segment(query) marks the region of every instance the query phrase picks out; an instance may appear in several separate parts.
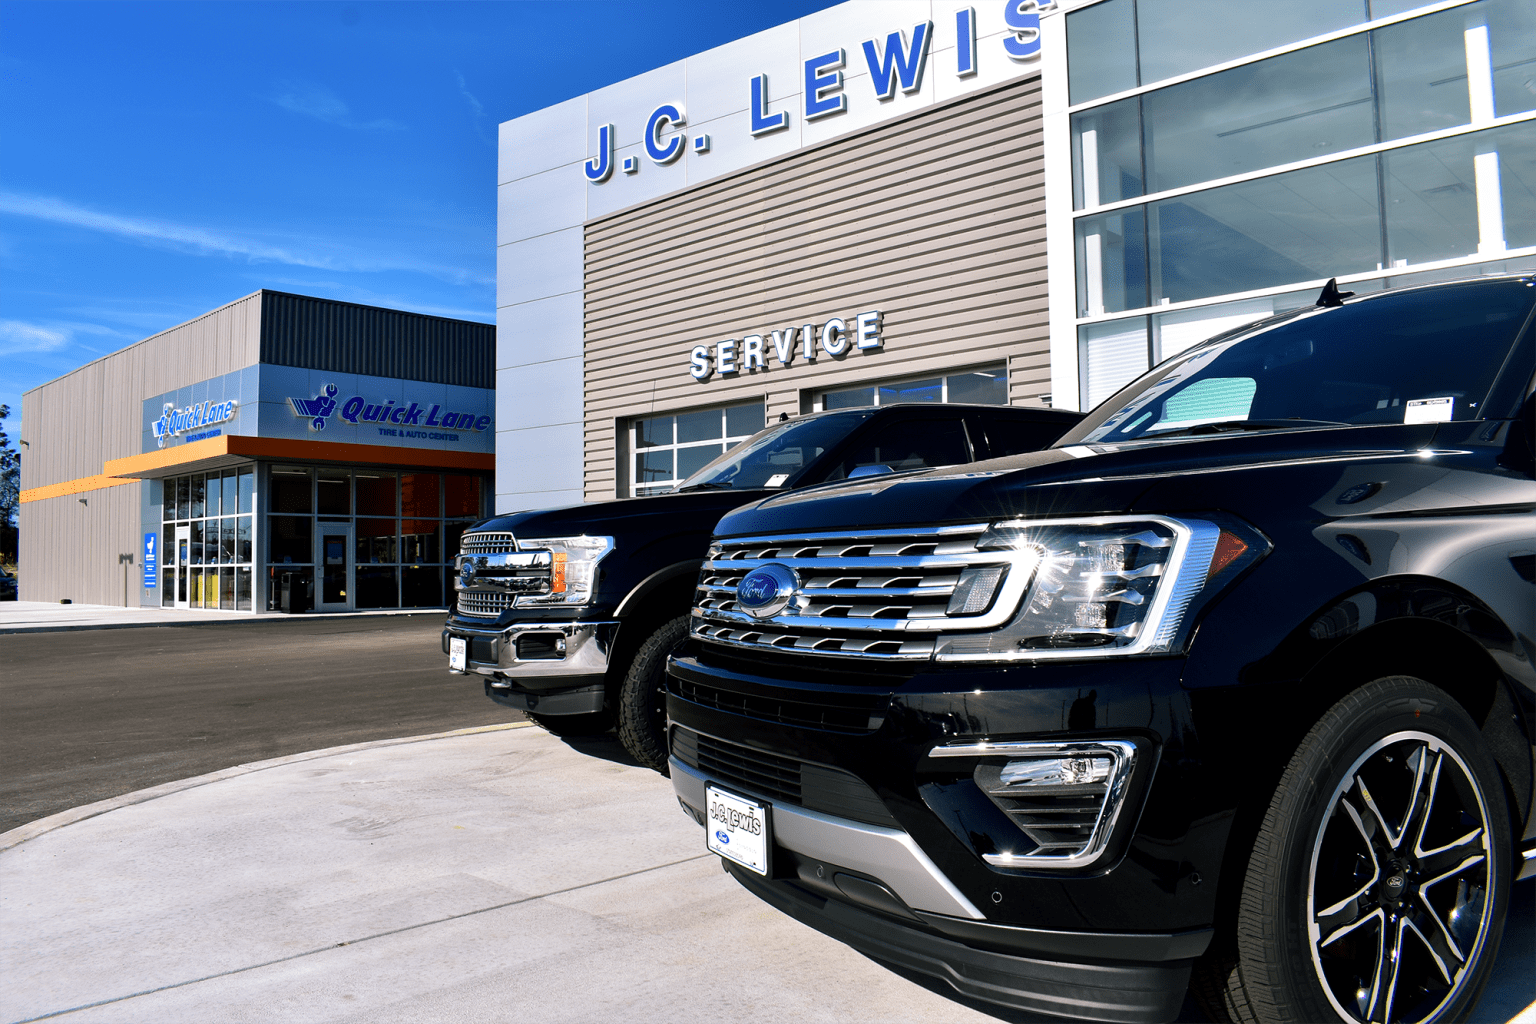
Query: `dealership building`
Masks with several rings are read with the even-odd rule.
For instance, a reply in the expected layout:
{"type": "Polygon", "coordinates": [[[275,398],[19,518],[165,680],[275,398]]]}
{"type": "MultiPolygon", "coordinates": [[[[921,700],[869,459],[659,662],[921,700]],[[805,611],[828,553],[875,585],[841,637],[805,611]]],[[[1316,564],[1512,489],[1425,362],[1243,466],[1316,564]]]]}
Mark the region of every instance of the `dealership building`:
{"type": "Polygon", "coordinates": [[[853,0],[501,124],[499,141],[496,328],[262,292],[27,393],[21,576],[26,599],[201,605],[257,609],[440,604],[457,535],[476,514],[642,495],[669,487],[769,421],[823,409],[918,400],[1089,408],[1152,364],[1218,332],[1312,301],[1328,278],[1357,293],[1442,279],[1536,268],[1536,7],[1527,0],[1289,0],[1109,0],[1041,6],[1033,0],[853,0]]]}
{"type": "Polygon", "coordinates": [[[1355,292],[1536,266],[1536,5],[1526,0],[1288,0],[1109,0],[1041,7],[1032,0],[853,0],[502,124],[499,141],[496,508],[506,510],[637,495],[669,486],[766,421],[825,408],[896,401],[974,401],[1089,408],[1153,363],[1209,335],[1313,300],[1329,277],[1355,292]]]}
{"type": "Polygon", "coordinates": [[[495,435],[493,326],[262,290],[85,366],[24,395],[19,575],[25,600],[256,612],[444,606],[451,580],[445,571],[464,528],[489,511],[495,435]]]}

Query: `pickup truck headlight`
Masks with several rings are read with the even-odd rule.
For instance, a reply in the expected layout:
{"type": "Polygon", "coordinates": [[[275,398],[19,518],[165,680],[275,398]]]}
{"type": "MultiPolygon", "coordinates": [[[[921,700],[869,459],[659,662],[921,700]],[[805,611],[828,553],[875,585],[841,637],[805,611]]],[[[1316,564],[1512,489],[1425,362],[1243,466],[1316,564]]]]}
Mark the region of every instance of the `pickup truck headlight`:
{"type": "Polygon", "coordinates": [[[992,631],[946,635],[935,648],[937,661],[1032,660],[1057,657],[1121,656],[1172,652],[1182,643],[1191,602],[1219,575],[1228,580],[1268,548],[1257,532],[1224,516],[1202,519],[1155,516],[1128,516],[1073,520],[1018,520],[993,523],[976,543],[977,551],[999,553],[1001,561],[990,572],[976,567],[963,573],[948,612],[950,625],[963,625],[963,616],[992,609],[984,620],[1008,619],[992,631]]]}
{"type": "Polygon", "coordinates": [[[517,607],[579,606],[589,603],[596,594],[597,567],[602,558],[614,548],[613,537],[584,535],[571,537],[517,539],[518,552],[550,552],[549,575],[546,593],[520,594],[516,599],[517,607]]]}

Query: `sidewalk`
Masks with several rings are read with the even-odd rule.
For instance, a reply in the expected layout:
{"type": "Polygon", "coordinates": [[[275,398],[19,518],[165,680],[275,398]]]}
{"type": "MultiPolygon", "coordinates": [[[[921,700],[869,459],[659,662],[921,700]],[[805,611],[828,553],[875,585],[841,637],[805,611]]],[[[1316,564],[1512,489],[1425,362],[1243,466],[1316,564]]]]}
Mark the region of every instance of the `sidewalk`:
{"type": "Polygon", "coordinates": [[[87,629],[120,628],[295,619],[323,617],[357,617],[410,614],[446,614],[446,608],[368,610],[364,611],[311,613],[296,616],[202,609],[187,609],[70,604],[24,601],[0,601],[0,635],[25,632],[45,632],[87,629]]]}
{"type": "MultiPolygon", "coordinates": [[[[318,1021],[739,1022],[827,1021],[982,1022],[997,1019],[904,980],[874,962],[766,907],[735,884],[703,848],[701,830],[679,811],[667,779],[617,761],[617,746],[604,740],[577,750],[536,728],[498,727],[321,751],[247,765],[55,815],[0,836],[0,1021],[58,1019],[87,1022],[318,1021]]],[[[1533,1021],[1533,935],[1530,885],[1523,882],[1496,974],[1477,1021],[1533,1021]]]]}

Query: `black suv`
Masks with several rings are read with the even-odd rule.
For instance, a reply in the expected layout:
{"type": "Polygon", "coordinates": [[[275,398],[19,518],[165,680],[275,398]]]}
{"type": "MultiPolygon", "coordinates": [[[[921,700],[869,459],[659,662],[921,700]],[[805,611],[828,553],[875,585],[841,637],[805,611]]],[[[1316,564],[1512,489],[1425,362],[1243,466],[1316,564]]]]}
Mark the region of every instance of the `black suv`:
{"type": "Polygon", "coordinates": [[[1514,879],[1533,874],[1532,731],[1536,678],[1536,488],[1532,456],[1533,278],[1509,277],[1395,290],[1346,302],[1331,282],[1318,303],[1209,340],[1162,363],[1095,410],[1047,451],[978,465],[847,483],[764,499],[722,518],[701,575],[689,641],[668,663],[673,789],[734,878],[771,905],[883,962],[938,979],[971,998],[1033,1012],[1098,1020],[1171,1021],[1190,987],[1215,1020],[1362,1021],[1465,1020],[1490,976],[1514,879]]]}
{"type": "Polygon", "coordinates": [[[851,409],[780,420],[698,470],[669,494],[511,514],[480,523],[464,534],[456,564],[456,603],[441,638],[453,672],[479,674],[491,699],[520,710],[551,731],[565,736],[605,731],[618,723],[620,739],[641,764],[666,771],[664,669],[666,656],[685,636],[695,580],[717,520],[737,504],[814,483],[889,474],[924,467],[948,466],[1043,448],[1082,418],[1074,411],[942,403],[851,409]]]}

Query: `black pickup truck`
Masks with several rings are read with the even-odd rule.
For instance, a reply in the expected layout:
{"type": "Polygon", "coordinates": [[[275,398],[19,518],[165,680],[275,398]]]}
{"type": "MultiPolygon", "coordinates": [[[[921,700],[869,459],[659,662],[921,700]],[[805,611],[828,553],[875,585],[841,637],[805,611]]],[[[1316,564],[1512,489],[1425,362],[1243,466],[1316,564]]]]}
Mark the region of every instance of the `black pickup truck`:
{"type": "Polygon", "coordinates": [[[668,663],[673,789],[734,878],[771,905],[881,961],[1014,1011],[1107,1021],[1172,1021],[1190,986],[1212,1021],[1415,1022],[1470,1020],[1494,962],[1515,878],[1536,875],[1533,744],[1536,727],[1536,463],[1533,459],[1536,279],[1526,275],[1404,288],[1355,299],[1328,287],[1317,303],[1209,340],[1165,361],[1099,406],[1048,450],[966,467],[851,482],[761,499],[722,518],[701,575],[690,639],[668,663]]]}
{"type": "Polygon", "coordinates": [[[1081,418],[1079,413],[1050,409],[956,404],[908,404],[832,411],[779,420],[701,469],[667,494],[511,514],[481,522],[465,533],[455,565],[457,600],[441,636],[452,672],[481,675],[487,695],[561,736],[604,732],[617,725],[622,743],[642,764],[666,772],[664,669],[667,653],[685,637],[694,585],[713,530],[721,516],[744,502],[809,485],[968,463],[1046,447],[1081,418]]]}

